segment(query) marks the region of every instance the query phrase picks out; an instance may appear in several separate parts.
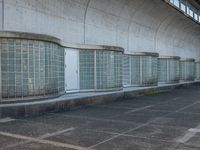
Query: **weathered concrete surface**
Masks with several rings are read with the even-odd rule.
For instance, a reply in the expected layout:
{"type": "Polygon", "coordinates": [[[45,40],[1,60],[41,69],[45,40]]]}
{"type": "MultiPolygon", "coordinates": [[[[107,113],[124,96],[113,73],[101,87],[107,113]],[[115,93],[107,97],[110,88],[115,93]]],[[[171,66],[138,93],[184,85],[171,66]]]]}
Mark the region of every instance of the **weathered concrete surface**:
{"type": "Polygon", "coordinates": [[[167,55],[171,56],[176,55],[183,57],[200,58],[200,26],[176,10],[165,3],[161,0],[80,0],[4,0],[4,6],[0,0],[0,23],[2,23],[2,29],[7,30],[39,33],[52,35],[62,39],[66,43],[91,44],[111,45],[124,47],[126,51],[143,51],[158,52],[162,55],[167,55]]]}
{"type": "Polygon", "coordinates": [[[80,109],[62,113],[52,113],[39,117],[19,119],[14,120],[9,118],[0,119],[0,150],[24,150],[28,149],[39,150],[62,150],[69,150],[73,149],[78,150],[88,149],[105,150],[188,150],[196,150],[200,149],[200,135],[199,131],[200,123],[200,87],[186,87],[160,94],[136,97],[127,100],[98,105],[93,105],[80,109]]]}

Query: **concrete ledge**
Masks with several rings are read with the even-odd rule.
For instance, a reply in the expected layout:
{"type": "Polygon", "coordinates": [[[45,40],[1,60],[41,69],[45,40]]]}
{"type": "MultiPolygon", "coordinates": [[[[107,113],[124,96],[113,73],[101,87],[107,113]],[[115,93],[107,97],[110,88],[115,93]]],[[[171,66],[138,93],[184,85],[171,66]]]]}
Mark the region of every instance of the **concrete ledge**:
{"type": "Polygon", "coordinates": [[[114,101],[118,101],[133,98],[139,95],[152,94],[160,93],[177,88],[185,87],[190,86],[200,86],[200,81],[196,81],[192,82],[188,82],[175,84],[171,85],[167,84],[163,84],[155,87],[133,87],[125,88],[121,91],[109,92],[98,92],[82,93],[70,94],[62,96],[61,97],[47,100],[34,101],[30,102],[19,103],[7,104],[0,104],[0,118],[9,117],[18,118],[23,117],[36,116],[44,114],[48,112],[58,112],[65,111],[82,107],[84,106],[97,104],[106,103],[114,101]]]}

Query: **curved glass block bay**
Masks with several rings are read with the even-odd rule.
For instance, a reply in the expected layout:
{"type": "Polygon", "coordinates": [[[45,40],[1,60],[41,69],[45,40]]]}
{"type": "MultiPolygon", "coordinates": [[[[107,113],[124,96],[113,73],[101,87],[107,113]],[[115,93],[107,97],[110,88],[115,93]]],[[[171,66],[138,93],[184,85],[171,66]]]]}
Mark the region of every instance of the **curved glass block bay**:
{"type": "Polygon", "coordinates": [[[195,77],[195,59],[181,59],[180,64],[180,79],[183,81],[194,81],[195,77]]]}
{"type": "Polygon", "coordinates": [[[195,68],[196,72],[195,70],[195,76],[196,80],[200,80],[200,61],[198,61],[195,63],[196,67],[195,65],[196,69],[195,68]]]}
{"type": "Polygon", "coordinates": [[[160,57],[158,61],[158,78],[160,83],[172,84],[173,83],[178,83],[180,79],[180,68],[179,70],[180,64],[180,57],[172,56],[167,57],[163,56],[164,57],[160,57]]]}
{"type": "Polygon", "coordinates": [[[122,48],[106,47],[105,49],[87,50],[80,50],[79,53],[79,66],[80,86],[80,90],[96,90],[115,89],[121,88],[123,87],[122,82],[122,60],[123,50],[122,48]]]}
{"type": "MultiPolygon", "coordinates": [[[[21,35],[16,33],[9,34],[2,34],[6,37],[0,37],[1,70],[1,100],[12,99],[20,100],[26,97],[44,96],[51,95],[58,95],[59,93],[63,93],[64,89],[64,51],[62,47],[52,41],[52,37],[48,37],[44,36],[45,41],[41,40],[34,35],[26,34],[21,35]],[[33,38],[33,40],[30,39],[33,38]]],[[[40,38],[44,38],[41,36],[40,34],[40,38]]]]}
{"type": "Polygon", "coordinates": [[[156,53],[146,53],[148,52],[141,53],[137,53],[131,52],[125,55],[124,54],[123,63],[123,82],[124,86],[150,86],[157,85],[158,79],[157,68],[158,62],[158,56],[160,56],[156,53]]]}

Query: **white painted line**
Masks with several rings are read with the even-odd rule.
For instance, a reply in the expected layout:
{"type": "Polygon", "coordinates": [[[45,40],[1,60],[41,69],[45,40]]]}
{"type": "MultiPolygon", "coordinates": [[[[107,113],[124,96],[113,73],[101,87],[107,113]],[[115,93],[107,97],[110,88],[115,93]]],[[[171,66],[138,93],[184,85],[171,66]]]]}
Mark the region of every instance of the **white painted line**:
{"type": "Polygon", "coordinates": [[[63,133],[75,130],[75,128],[71,127],[73,128],[70,128],[59,131],[52,133],[48,133],[39,137],[39,139],[43,139],[48,138],[50,137],[59,135],[63,133]]]}
{"type": "Polygon", "coordinates": [[[125,112],[125,114],[133,113],[136,112],[144,110],[150,108],[151,108],[155,105],[151,105],[147,106],[140,108],[135,109],[125,112]]]}
{"type": "Polygon", "coordinates": [[[39,139],[31,137],[25,136],[14,134],[4,132],[0,132],[0,136],[1,135],[13,138],[24,140],[29,140],[29,141],[38,143],[47,144],[55,146],[64,148],[68,148],[76,150],[91,150],[93,149],[77,146],[69,144],[62,143],[53,141],[39,139]]]}
{"type": "MultiPolygon", "coordinates": [[[[132,131],[134,131],[149,124],[154,122],[160,119],[157,118],[153,120],[152,120],[137,127],[132,129],[130,129],[124,132],[114,136],[106,140],[100,142],[90,147],[91,148],[95,148],[97,146],[112,140],[121,136],[122,135],[132,131]]],[[[195,102],[182,108],[177,110],[178,111],[167,113],[169,114],[164,115],[158,118],[164,117],[168,117],[166,116],[172,115],[178,113],[183,110],[192,106],[198,103],[199,102],[195,102]]]]}
{"type": "Polygon", "coordinates": [[[0,123],[5,123],[13,121],[15,121],[15,119],[9,118],[2,118],[4,119],[0,119],[0,123]]]}
{"type": "Polygon", "coordinates": [[[120,109],[133,109],[133,107],[119,106],[111,106],[107,105],[109,106],[103,105],[97,105],[94,107],[107,108],[120,109]]]}
{"type": "Polygon", "coordinates": [[[147,122],[147,123],[142,124],[132,129],[130,129],[128,130],[118,134],[108,139],[98,143],[90,147],[91,148],[95,148],[97,146],[112,140],[121,136],[122,136],[127,133],[138,129],[143,127],[149,124],[151,122],[147,122]]]}
{"type": "Polygon", "coordinates": [[[177,100],[182,98],[179,97],[175,97],[177,98],[173,98],[172,100],[177,100]]]}
{"type": "Polygon", "coordinates": [[[174,112],[175,113],[179,113],[181,111],[191,107],[199,102],[195,102],[182,108],[174,112]]]}
{"type": "MultiPolygon", "coordinates": [[[[43,135],[37,138],[39,139],[43,139],[48,138],[54,136],[60,135],[60,134],[74,130],[76,129],[72,127],[73,128],[70,128],[59,131],[52,133],[48,133],[43,135]]],[[[27,144],[31,142],[30,140],[25,140],[27,141],[19,142],[18,143],[11,145],[9,145],[5,148],[12,148],[18,146],[18,145],[27,144]]]]}
{"type": "Polygon", "coordinates": [[[184,136],[179,138],[180,139],[175,140],[179,143],[185,143],[195,136],[197,133],[200,133],[200,125],[195,128],[192,128],[188,130],[184,136]]]}
{"type": "Polygon", "coordinates": [[[137,124],[130,121],[123,121],[119,120],[107,119],[100,118],[90,117],[86,116],[74,115],[60,114],[64,117],[66,117],[70,118],[68,117],[73,118],[82,119],[86,120],[99,121],[111,122],[116,123],[124,123],[135,124],[137,124]]]}
{"type": "Polygon", "coordinates": [[[189,132],[200,133],[200,129],[196,128],[193,128],[189,129],[189,132]]]}
{"type": "Polygon", "coordinates": [[[181,143],[185,143],[190,140],[190,139],[196,135],[196,133],[192,132],[187,132],[184,136],[176,140],[176,142],[181,143]]]}

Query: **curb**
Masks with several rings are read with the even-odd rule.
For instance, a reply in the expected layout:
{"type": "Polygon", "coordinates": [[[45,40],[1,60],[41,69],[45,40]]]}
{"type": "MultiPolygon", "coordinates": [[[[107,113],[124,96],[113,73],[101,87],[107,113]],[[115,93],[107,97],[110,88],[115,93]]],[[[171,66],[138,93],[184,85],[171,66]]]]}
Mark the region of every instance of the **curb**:
{"type": "Polygon", "coordinates": [[[133,98],[138,96],[145,95],[149,95],[161,93],[169,91],[174,89],[187,87],[194,86],[200,86],[200,82],[198,81],[199,82],[194,82],[184,83],[172,85],[168,85],[157,87],[153,87],[142,89],[132,90],[134,89],[126,89],[126,88],[122,91],[109,92],[105,93],[97,93],[91,96],[79,96],[81,97],[65,96],[61,97],[52,99],[46,99],[30,102],[24,102],[9,104],[0,104],[0,118],[10,117],[15,118],[30,117],[42,115],[46,113],[53,112],[60,112],[67,111],[90,105],[94,105],[98,104],[107,103],[115,101],[120,101],[133,98]]]}

